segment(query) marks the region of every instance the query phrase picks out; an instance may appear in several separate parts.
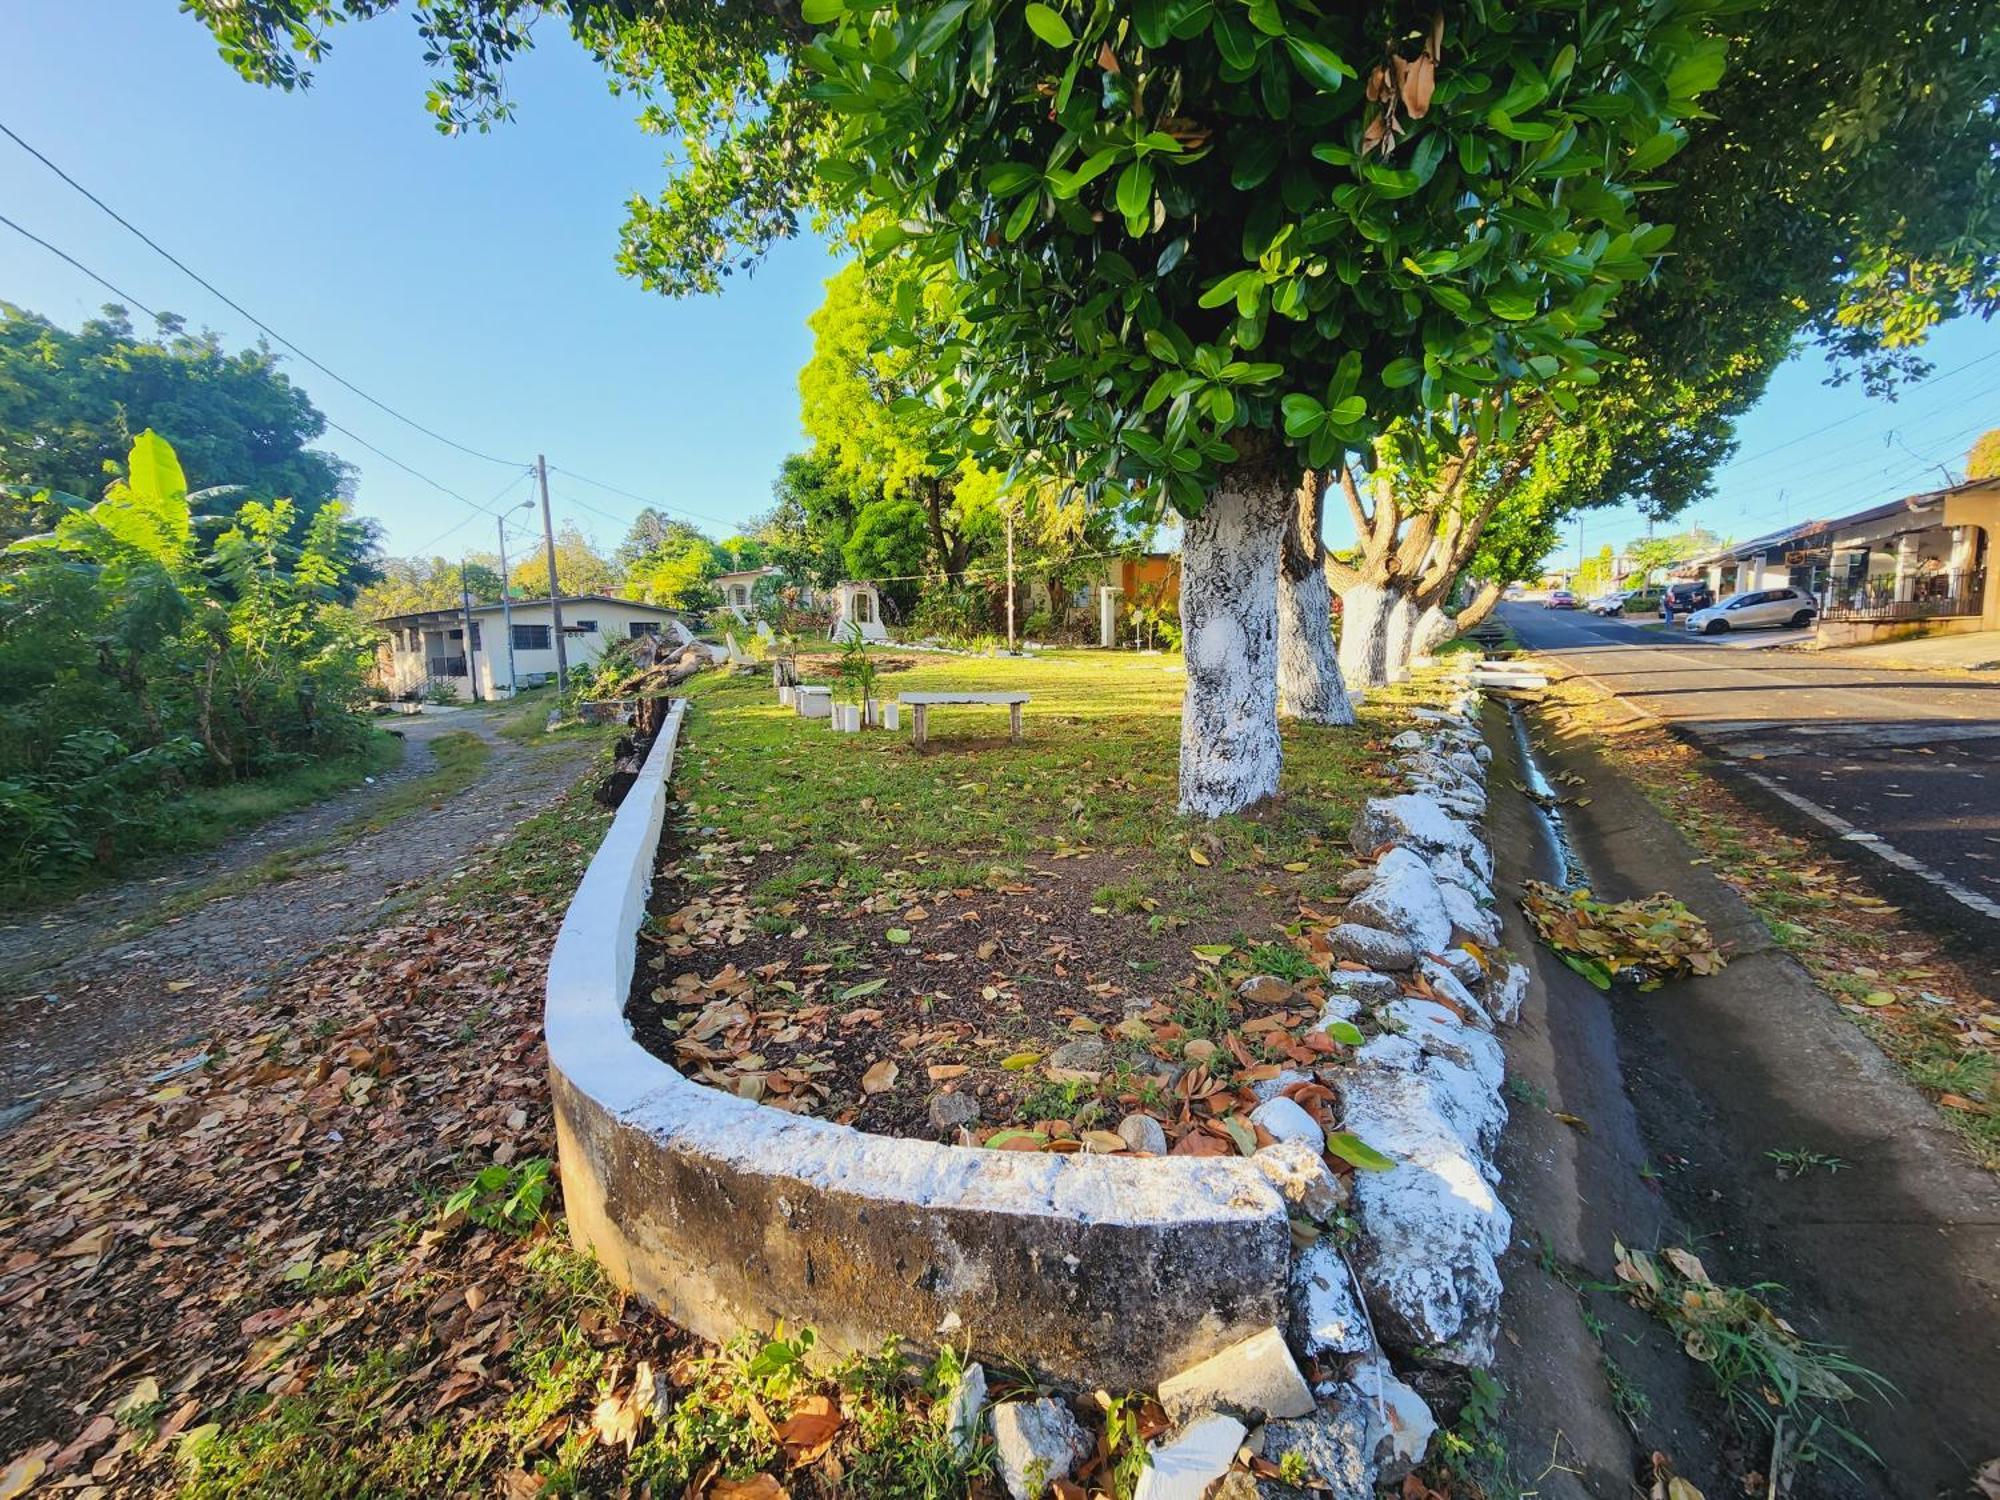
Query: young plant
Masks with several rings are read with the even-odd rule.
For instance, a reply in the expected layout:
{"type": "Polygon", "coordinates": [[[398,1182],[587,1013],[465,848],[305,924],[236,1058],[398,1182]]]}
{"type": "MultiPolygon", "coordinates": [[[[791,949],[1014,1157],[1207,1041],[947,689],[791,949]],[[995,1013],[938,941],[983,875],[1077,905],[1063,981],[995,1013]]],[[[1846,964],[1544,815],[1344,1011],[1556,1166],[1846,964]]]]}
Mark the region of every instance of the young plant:
{"type": "Polygon", "coordinates": [[[552,1164],[548,1158],[533,1158],[512,1166],[496,1164],[484,1168],[467,1184],[445,1200],[440,1213],[446,1218],[462,1213],[467,1220],[483,1227],[506,1230],[518,1235],[527,1233],[541,1219],[550,1190],[549,1174],[552,1164]]]}

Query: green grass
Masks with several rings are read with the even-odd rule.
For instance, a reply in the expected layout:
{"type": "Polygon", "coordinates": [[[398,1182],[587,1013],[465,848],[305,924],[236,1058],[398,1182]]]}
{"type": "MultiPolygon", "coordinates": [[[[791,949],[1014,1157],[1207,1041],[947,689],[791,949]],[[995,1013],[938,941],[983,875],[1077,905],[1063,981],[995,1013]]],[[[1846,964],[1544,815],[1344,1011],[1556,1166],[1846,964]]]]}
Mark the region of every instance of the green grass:
{"type": "MultiPolygon", "coordinates": [[[[1299,888],[1308,899],[1331,894],[1340,868],[1327,849],[1343,844],[1349,820],[1367,790],[1367,732],[1286,724],[1282,797],[1253,815],[1204,822],[1176,816],[1179,716],[1184,680],[1175,657],[1065,650],[1022,659],[913,656],[912,670],[882,673],[876,692],[886,700],[908,691],[1028,691],[1024,743],[1009,743],[1005,711],[986,707],[944,707],[930,713],[930,751],[914,752],[908,731],[839,735],[778,705],[767,682],[706,673],[690,685],[691,710],[675,781],[708,824],[791,860],[763,895],[781,897],[815,880],[845,880],[858,895],[887,867],[913,863],[915,881],[957,885],[1030,857],[1112,855],[1119,878],[1096,889],[1097,903],[1122,913],[1141,913],[1150,899],[1173,911],[1201,894],[1193,847],[1215,868],[1244,870],[1307,863],[1299,888]]],[[[830,657],[802,664],[805,681],[832,681],[830,657]]],[[[1390,712],[1394,690],[1369,703],[1368,718],[1390,712]]]]}

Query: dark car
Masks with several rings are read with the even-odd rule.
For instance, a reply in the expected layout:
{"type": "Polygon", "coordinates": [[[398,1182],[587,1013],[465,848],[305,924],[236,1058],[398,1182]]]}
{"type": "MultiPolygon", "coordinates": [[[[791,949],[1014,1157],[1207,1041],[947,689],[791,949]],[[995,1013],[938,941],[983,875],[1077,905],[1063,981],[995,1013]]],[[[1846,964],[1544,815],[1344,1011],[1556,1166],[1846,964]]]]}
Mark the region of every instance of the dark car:
{"type": "Polygon", "coordinates": [[[1662,595],[1659,608],[1662,619],[1670,621],[1677,615],[1685,615],[1712,606],[1715,602],[1713,591],[1705,581],[1684,581],[1670,584],[1662,595]]]}

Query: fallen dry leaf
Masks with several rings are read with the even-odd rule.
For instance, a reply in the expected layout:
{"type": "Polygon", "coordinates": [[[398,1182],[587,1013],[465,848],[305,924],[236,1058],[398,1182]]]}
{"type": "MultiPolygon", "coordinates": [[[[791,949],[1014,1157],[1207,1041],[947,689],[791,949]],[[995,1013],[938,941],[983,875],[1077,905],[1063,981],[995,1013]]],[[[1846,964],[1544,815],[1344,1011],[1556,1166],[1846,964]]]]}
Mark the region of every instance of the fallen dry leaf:
{"type": "Polygon", "coordinates": [[[863,1093],[871,1096],[885,1092],[893,1088],[899,1076],[899,1068],[892,1059],[881,1059],[869,1067],[862,1077],[861,1086],[863,1093]]]}

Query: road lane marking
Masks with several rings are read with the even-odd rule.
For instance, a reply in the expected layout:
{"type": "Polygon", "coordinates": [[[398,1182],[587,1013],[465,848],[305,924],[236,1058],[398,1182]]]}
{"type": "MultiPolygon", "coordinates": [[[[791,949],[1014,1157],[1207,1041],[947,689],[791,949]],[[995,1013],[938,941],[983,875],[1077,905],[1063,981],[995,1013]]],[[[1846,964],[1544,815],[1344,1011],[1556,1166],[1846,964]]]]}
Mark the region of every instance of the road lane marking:
{"type": "Polygon", "coordinates": [[[1864,849],[1896,867],[1923,880],[1944,894],[1988,918],[2000,920],[2000,903],[1982,896],[1887,842],[1878,835],[1864,830],[1760,773],[1744,771],[1745,777],[1838,834],[1842,840],[1864,849]]]}

